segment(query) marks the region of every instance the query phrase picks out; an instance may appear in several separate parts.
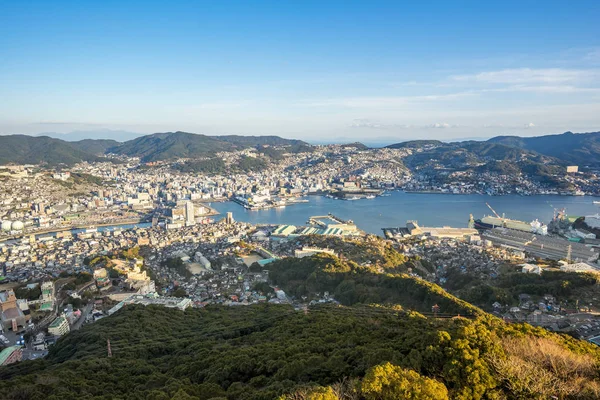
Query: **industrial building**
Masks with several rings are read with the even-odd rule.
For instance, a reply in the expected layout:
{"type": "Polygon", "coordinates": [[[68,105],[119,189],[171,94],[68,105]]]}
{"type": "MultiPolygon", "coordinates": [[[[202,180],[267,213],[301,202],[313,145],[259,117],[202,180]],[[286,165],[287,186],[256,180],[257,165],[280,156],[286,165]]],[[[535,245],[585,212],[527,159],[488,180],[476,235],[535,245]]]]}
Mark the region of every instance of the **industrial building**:
{"type": "Polygon", "coordinates": [[[495,228],[483,232],[483,239],[488,240],[495,245],[527,252],[533,256],[557,260],[565,259],[570,261],[583,262],[594,262],[598,260],[599,253],[581,243],[572,242],[564,239],[539,235],[503,228],[495,228]]]}
{"type": "Polygon", "coordinates": [[[435,238],[465,239],[469,237],[479,235],[479,232],[473,228],[455,228],[446,226],[442,227],[420,227],[417,221],[408,221],[405,228],[400,227],[396,228],[383,228],[385,237],[391,239],[400,239],[412,237],[418,237],[425,236],[435,238]]]}

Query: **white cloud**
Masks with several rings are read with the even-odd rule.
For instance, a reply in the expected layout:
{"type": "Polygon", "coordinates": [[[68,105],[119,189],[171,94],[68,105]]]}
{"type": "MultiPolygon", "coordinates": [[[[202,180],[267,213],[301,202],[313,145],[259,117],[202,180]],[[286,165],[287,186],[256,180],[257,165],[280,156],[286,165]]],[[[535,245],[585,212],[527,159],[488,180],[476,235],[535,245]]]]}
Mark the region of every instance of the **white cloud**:
{"type": "Polygon", "coordinates": [[[494,84],[511,84],[515,85],[520,84],[560,84],[590,82],[596,80],[600,77],[600,71],[593,69],[575,69],[553,68],[534,69],[530,68],[520,68],[516,69],[507,69],[495,71],[490,71],[467,75],[457,75],[449,77],[452,80],[462,82],[472,82],[494,84]]]}

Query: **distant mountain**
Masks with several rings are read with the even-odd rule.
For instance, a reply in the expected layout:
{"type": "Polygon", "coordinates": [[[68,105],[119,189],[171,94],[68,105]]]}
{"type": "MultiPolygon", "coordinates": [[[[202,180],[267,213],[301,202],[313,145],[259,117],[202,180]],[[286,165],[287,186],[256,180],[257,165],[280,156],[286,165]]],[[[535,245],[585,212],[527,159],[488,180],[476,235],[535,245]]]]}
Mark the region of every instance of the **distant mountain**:
{"type": "Polygon", "coordinates": [[[233,144],[239,146],[251,147],[268,145],[273,146],[307,145],[307,143],[303,141],[294,139],[287,139],[276,136],[252,136],[230,135],[226,135],[222,136],[210,136],[211,138],[233,144]]]}
{"type": "Polygon", "coordinates": [[[61,140],[48,137],[35,137],[24,135],[4,135],[0,137],[0,165],[11,164],[38,164],[43,163],[51,165],[65,164],[68,165],[83,161],[94,161],[98,159],[97,157],[84,151],[68,142],[61,140]]]}
{"type": "MultiPolygon", "coordinates": [[[[142,136],[122,143],[111,139],[85,139],[74,141],[68,141],[45,136],[9,135],[0,136],[0,164],[33,164],[44,163],[53,165],[60,164],[72,164],[83,161],[91,161],[98,160],[97,156],[109,153],[139,157],[145,162],[181,158],[193,158],[205,156],[213,156],[216,152],[236,150],[253,147],[267,151],[266,146],[286,146],[286,152],[297,152],[312,151],[312,146],[300,140],[286,139],[275,136],[211,136],[182,132],[168,132],[142,136]]],[[[71,138],[76,137],[63,134],[55,134],[71,138]]]]}
{"type": "Polygon", "coordinates": [[[600,166],[600,132],[584,133],[578,133],[566,132],[561,134],[532,137],[502,136],[495,137],[488,140],[489,143],[496,143],[528,150],[549,156],[555,157],[569,164],[580,165],[600,166]]]}
{"type": "Polygon", "coordinates": [[[223,151],[231,151],[253,147],[262,147],[266,145],[289,146],[292,151],[310,146],[303,141],[287,139],[275,136],[240,136],[236,135],[222,136],[209,136],[177,131],[179,132],[158,133],[141,137],[111,148],[107,149],[108,152],[125,155],[139,157],[145,162],[181,158],[191,158],[208,155],[223,151]]]}
{"type": "Polygon", "coordinates": [[[135,157],[140,157],[144,162],[163,160],[178,158],[191,158],[203,155],[212,154],[216,152],[234,150],[237,146],[231,143],[219,140],[209,136],[177,131],[179,132],[156,133],[125,142],[121,145],[107,149],[107,152],[135,157]]]}
{"type": "Polygon", "coordinates": [[[437,140],[414,140],[410,141],[402,142],[386,146],[386,148],[396,149],[405,148],[420,148],[426,146],[440,146],[446,144],[442,142],[437,140]]]}
{"type": "Polygon", "coordinates": [[[107,149],[115,147],[120,145],[121,143],[117,141],[113,140],[101,139],[86,139],[69,143],[71,146],[87,153],[97,155],[101,155],[105,153],[107,149]]]}
{"type": "Polygon", "coordinates": [[[480,158],[491,160],[514,161],[519,161],[524,157],[528,155],[533,156],[530,151],[501,144],[486,142],[469,141],[456,144],[459,146],[473,153],[480,158]]]}
{"type": "Polygon", "coordinates": [[[99,130],[73,131],[74,132],[65,133],[47,132],[36,135],[37,136],[46,136],[67,141],[79,141],[89,139],[112,140],[123,142],[128,140],[132,140],[145,134],[119,130],[115,130],[101,129],[99,130]]]}
{"type": "MultiPolygon", "coordinates": [[[[435,140],[417,140],[386,146],[389,148],[404,149],[412,149],[413,153],[404,159],[405,165],[413,170],[427,170],[433,175],[443,174],[449,169],[466,171],[489,172],[506,175],[526,174],[543,183],[556,184],[555,176],[564,170],[564,162],[559,159],[517,146],[491,142],[470,141],[445,143],[435,140]]],[[[437,178],[444,178],[441,175],[437,178]]]]}

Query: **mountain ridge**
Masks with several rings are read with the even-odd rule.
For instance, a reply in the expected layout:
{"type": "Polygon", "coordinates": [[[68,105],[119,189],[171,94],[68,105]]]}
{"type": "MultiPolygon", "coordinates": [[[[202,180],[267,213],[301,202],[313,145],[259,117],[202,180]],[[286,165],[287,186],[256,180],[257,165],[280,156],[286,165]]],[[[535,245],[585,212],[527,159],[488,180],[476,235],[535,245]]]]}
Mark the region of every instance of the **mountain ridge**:
{"type": "Polygon", "coordinates": [[[561,134],[555,134],[530,137],[506,136],[499,136],[491,138],[486,142],[501,144],[521,148],[560,159],[572,164],[579,165],[579,164],[596,166],[600,166],[600,132],[576,133],[568,131],[561,134]]]}
{"type": "MultiPolygon", "coordinates": [[[[6,135],[0,136],[0,164],[18,163],[23,164],[32,164],[45,163],[51,165],[64,164],[68,165],[83,161],[96,161],[97,156],[110,153],[129,156],[138,157],[144,162],[213,156],[216,152],[240,150],[246,148],[256,148],[264,150],[266,146],[287,146],[290,152],[310,151],[312,146],[301,140],[284,138],[277,136],[248,136],[234,135],[212,136],[178,131],[156,133],[121,142],[110,139],[86,139],[75,141],[67,141],[46,136],[6,135]]],[[[453,155],[470,158],[474,161],[481,159],[501,161],[517,161],[519,157],[540,158],[561,165],[600,166],[600,132],[578,133],[566,132],[562,134],[545,135],[533,137],[499,136],[483,141],[443,142],[436,140],[414,140],[390,144],[385,148],[418,150],[424,148],[438,156],[442,155],[447,158],[453,155]]],[[[347,147],[358,147],[361,151],[369,148],[359,142],[341,144],[347,147]]],[[[413,159],[419,159],[415,152],[413,159]]]]}

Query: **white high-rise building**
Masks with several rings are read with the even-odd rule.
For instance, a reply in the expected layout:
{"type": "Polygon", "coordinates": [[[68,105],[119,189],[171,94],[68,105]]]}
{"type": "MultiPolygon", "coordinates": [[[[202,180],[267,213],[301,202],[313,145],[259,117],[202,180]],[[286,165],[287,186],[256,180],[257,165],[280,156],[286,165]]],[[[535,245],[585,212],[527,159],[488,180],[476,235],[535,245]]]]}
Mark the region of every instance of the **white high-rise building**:
{"type": "Polygon", "coordinates": [[[194,206],[192,202],[191,201],[187,201],[185,205],[186,226],[190,226],[195,224],[194,211],[194,206]]]}

